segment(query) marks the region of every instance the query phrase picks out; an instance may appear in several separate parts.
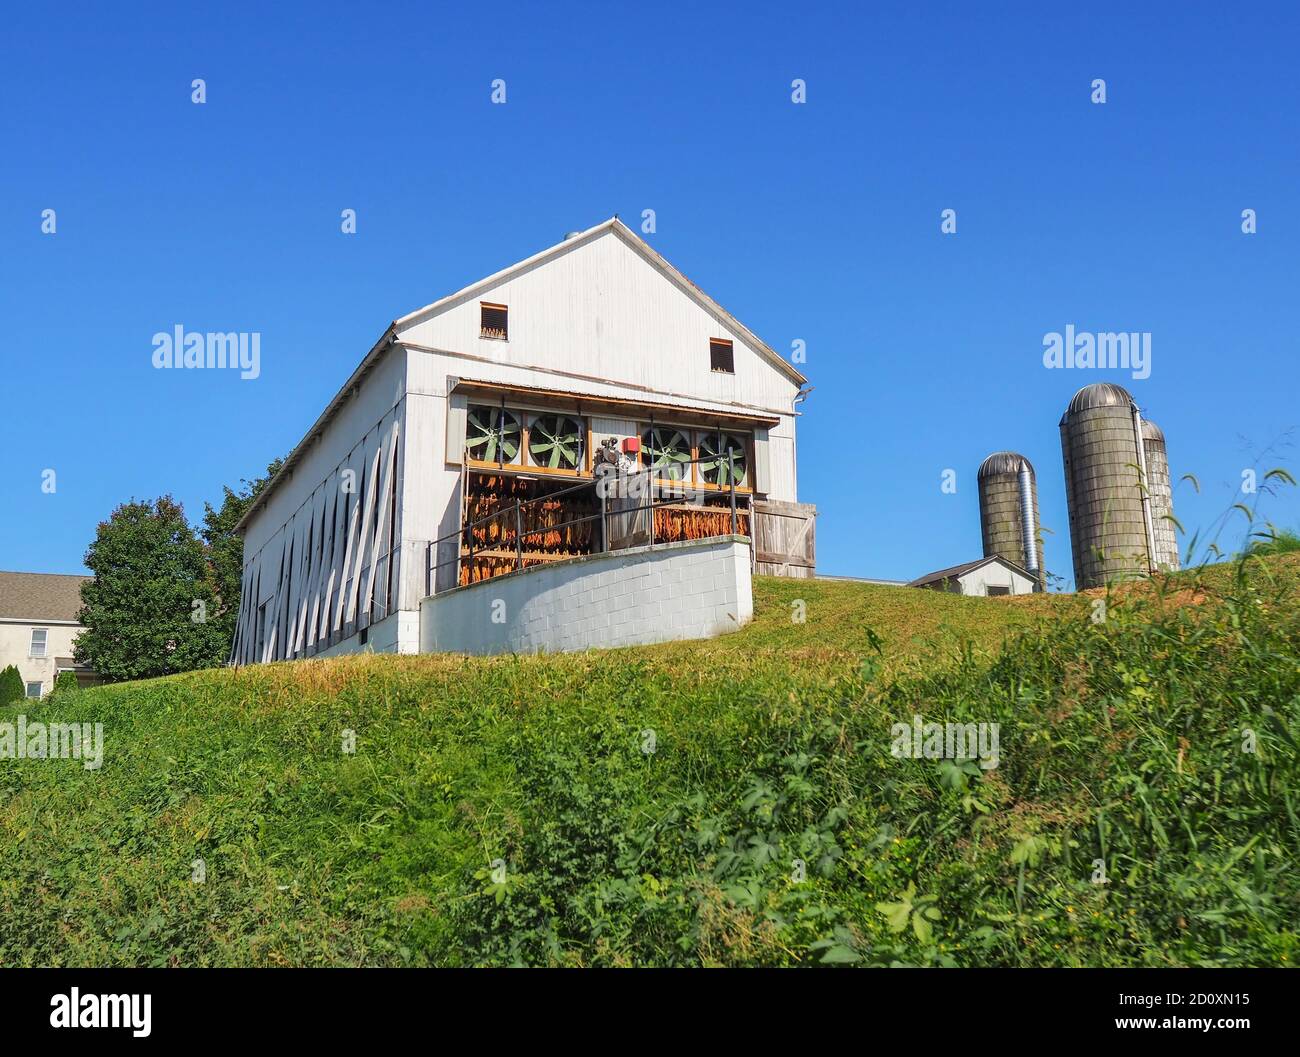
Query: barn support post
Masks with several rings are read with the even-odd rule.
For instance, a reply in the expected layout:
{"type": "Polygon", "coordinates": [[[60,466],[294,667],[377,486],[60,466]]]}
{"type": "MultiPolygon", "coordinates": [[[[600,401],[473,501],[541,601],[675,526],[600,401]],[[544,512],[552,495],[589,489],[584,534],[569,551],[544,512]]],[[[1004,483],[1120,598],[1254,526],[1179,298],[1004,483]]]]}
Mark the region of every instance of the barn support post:
{"type": "Polygon", "coordinates": [[[468,536],[468,569],[467,582],[473,582],[474,566],[474,539],[473,522],[465,530],[468,536]]]}
{"type": "Polygon", "coordinates": [[[750,559],[751,575],[757,573],[757,534],[755,504],[755,499],[752,493],[747,499],[748,531],[749,544],[751,553],[750,559]]]}
{"type": "Polygon", "coordinates": [[[597,491],[599,492],[600,504],[600,553],[604,553],[608,550],[607,535],[607,503],[606,490],[598,486],[597,491]]]}
{"type": "Polygon", "coordinates": [[[737,531],[736,490],[734,467],[734,449],[728,446],[728,460],[730,487],[730,511],[731,533],[734,537],[737,531]]]}
{"type": "Polygon", "coordinates": [[[520,502],[517,498],[515,505],[514,514],[516,542],[516,571],[522,570],[522,528],[521,507],[520,502]]]}

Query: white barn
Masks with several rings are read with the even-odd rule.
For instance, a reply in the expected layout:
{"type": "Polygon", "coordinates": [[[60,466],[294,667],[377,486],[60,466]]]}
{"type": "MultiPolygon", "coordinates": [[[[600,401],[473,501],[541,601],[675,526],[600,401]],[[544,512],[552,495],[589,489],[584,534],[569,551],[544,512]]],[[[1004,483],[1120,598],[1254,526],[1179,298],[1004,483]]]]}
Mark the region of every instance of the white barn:
{"type": "Polygon", "coordinates": [[[592,479],[601,444],[612,437],[628,467],[665,467],[663,477],[690,483],[692,495],[672,509],[654,510],[651,542],[730,533],[731,494],[738,496],[740,534],[757,538],[757,571],[812,576],[812,508],[797,503],[795,424],[806,378],[614,217],[394,322],[374,345],[239,524],[244,540],[243,594],[232,662],[248,663],[353,651],[419,652],[421,601],[431,594],[506,572],[601,551],[607,542],[591,521],[553,533],[545,526],[591,509],[593,490],[569,487],[592,479]],[[482,513],[509,508],[517,500],[534,501],[526,547],[494,538],[496,522],[473,528],[482,513]],[[551,503],[547,497],[563,487],[571,490],[551,503]],[[734,458],[736,486],[726,476],[734,458]]]}

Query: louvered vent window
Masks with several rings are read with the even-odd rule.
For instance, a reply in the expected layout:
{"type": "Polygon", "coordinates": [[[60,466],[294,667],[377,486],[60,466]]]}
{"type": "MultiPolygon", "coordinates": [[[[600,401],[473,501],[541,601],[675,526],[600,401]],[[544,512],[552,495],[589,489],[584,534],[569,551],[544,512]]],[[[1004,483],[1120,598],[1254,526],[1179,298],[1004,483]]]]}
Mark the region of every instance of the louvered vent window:
{"type": "Polygon", "coordinates": [[[504,340],[508,338],[508,311],[507,306],[482,302],[480,306],[481,310],[481,337],[500,339],[504,340]]]}
{"type": "Polygon", "coordinates": [[[733,346],[731,340],[711,339],[710,344],[711,370],[715,372],[734,373],[734,367],[733,346]]]}

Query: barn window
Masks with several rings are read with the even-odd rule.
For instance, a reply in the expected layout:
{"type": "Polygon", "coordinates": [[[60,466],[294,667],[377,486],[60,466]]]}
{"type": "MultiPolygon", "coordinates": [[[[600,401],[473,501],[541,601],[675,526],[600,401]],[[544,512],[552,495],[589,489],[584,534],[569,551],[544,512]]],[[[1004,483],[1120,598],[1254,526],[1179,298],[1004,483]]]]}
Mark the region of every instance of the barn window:
{"type": "Polygon", "coordinates": [[[1010,587],[997,585],[987,585],[987,596],[991,597],[998,596],[1005,596],[1010,594],[1010,587]]]}
{"type": "Polygon", "coordinates": [[[711,368],[712,372],[734,373],[734,366],[733,345],[731,341],[720,339],[710,339],[710,348],[711,368]]]}
{"type": "Polygon", "coordinates": [[[480,302],[481,318],[481,337],[506,340],[508,336],[508,306],[484,302],[480,302]]]}

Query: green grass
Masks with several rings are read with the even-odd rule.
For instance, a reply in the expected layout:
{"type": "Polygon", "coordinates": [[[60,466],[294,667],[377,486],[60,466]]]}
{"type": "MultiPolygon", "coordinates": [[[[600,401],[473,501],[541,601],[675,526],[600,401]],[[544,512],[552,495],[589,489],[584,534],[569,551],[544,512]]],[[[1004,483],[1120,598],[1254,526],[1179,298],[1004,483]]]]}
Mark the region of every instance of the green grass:
{"type": "Polygon", "coordinates": [[[0,760],[0,965],[806,964],[1093,965],[1283,965],[1296,961],[1300,839],[1300,621],[1293,556],[1213,569],[1112,597],[1102,624],[1088,596],[985,600],[873,585],[759,579],[754,624],[720,640],[546,658],[356,657],[197,673],[82,692],[24,709],[29,720],[104,722],[104,767],[87,772],[76,761],[0,760]],[[891,756],[891,723],[913,717],[1001,724],[999,767],[891,756]],[[342,752],[344,730],[356,731],[356,754],[342,752]],[[204,883],[191,880],[195,859],[205,862],[204,883]],[[1108,883],[1093,883],[1098,858],[1108,883]]]}
{"type": "Polygon", "coordinates": [[[1258,556],[1276,555],[1300,552],[1300,534],[1288,529],[1281,529],[1273,531],[1268,531],[1252,541],[1248,548],[1249,553],[1258,556]]]}

